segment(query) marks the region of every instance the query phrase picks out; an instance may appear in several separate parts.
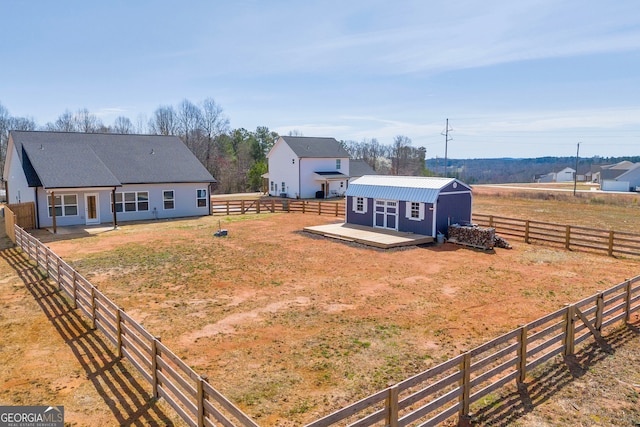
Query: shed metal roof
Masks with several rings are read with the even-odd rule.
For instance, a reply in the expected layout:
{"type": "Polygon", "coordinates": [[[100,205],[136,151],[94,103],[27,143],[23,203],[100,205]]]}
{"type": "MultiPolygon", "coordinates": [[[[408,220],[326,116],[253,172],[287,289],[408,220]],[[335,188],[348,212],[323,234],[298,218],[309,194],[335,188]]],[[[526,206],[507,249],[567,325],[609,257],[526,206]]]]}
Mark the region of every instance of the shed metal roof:
{"type": "Polygon", "coordinates": [[[450,184],[456,183],[462,186],[461,191],[472,191],[469,186],[453,178],[427,177],[392,176],[384,175],[366,175],[356,179],[350,183],[345,195],[390,200],[423,202],[426,203],[435,203],[442,190],[450,184]]]}

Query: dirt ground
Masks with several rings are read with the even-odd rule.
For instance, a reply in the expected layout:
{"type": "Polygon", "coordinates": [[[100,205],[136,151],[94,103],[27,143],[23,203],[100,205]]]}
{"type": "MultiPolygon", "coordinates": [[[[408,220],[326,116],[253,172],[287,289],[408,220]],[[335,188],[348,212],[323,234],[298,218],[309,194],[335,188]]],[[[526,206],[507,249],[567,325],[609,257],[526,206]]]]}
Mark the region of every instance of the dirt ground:
{"type": "MultiPolygon", "coordinates": [[[[640,273],[640,262],[513,242],[514,248],[483,252],[449,244],[391,250],[380,250],[300,232],[304,226],[334,222],[336,218],[305,214],[264,214],[257,216],[215,217],[124,225],[118,230],[83,236],[37,233],[48,245],[198,371],[209,376],[211,383],[262,425],[302,425],[478,345],[518,326],[640,273]],[[212,235],[220,227],[228,229],[228,237],[217,238],[212,235]]],[[[140,425],[169,425],[177,422],[170,409],[148,399],[148,387],[126,364],[110,362],[113,356],[92,332],[83,333],[80,317],[61,302],[50,308],[49,287],[36,277],[16,250],[3,251],[1,324],[4,344],[0,348],[0,403],[15,404],[53,397],[69,408],[67,419],[78,425],[115,425],[135,422],[140,425]],[[117,384],[125,383],[125,391],[111,389],[114,376],[117,384]],[[41,380],[32,370],[46,375],[41,380]]],[[[529,391],[509,390],[476,415],[478,425],[626,425],[639,421],[639,319],[630,327],[616,332],[615,350],[627,363],[623,372],[616,371],[615,355],[588,348],[570,361],[534,374],[529,391]],[[584,396],[596,397],[604,394],[617,405],[589,405],[580,401],[584,396]],[[615,391],[603,390],[600,381],[620,386],[615,391]]]]}

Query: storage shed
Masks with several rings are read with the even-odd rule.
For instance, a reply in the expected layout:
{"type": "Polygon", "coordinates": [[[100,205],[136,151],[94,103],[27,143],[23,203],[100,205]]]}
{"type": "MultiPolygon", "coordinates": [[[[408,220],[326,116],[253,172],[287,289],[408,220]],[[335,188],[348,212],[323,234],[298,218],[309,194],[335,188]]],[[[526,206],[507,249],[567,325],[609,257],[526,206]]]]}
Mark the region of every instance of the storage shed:
{"type": "Polygon", "coordinates": [[[405,232],[410,232],[435,237],[439,232],[446,236],[450,224],[467,224],[471,222],[472,204],[472,188],[455,178],[429,177],[409,177],[401,176],[367,175],[353,181],[346,192],[346,223],[405,232]]]}

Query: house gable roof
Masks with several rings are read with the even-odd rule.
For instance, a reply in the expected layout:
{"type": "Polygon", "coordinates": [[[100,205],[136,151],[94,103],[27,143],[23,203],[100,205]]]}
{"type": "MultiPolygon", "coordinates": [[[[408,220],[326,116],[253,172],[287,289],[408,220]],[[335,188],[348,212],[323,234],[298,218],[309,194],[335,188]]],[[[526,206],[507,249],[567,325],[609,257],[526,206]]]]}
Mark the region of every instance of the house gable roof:
{"type": "Polygon", "coordinates": [[[353,161],[353,159],[349,161],[349,172],[351,177],[360,177],[366,175],[375,175],[377,174],[370,165],[363,160],[358,159],[353,161]]]}
{"type": "Polygon", "coordinates": [[[211,175],[183,143],[175,136],[106,134],[19,131],[12,131],[11,135],[22,162],[30,186],[42,186],[46,188],[59,188],[115,186],[126,184],[175,183],[188,182],[216,182],[211,175]]]}
{"type": "Polygon", "coordinates": [[[470,191],[472,189],[465,184],[453,178],[376,175],[366,175],[352,181],[346,191],[345,195],[389,200],[421,202],[428,203],[436,203],[438,197],[447,186],[463,187],[459,190],[470,191]]]}
{"type": "Polygon", "coordinates": [[[349,158],[350,156],[343,146],[334,138],[282,136],[281,137],[299,158],[349,158]]]}

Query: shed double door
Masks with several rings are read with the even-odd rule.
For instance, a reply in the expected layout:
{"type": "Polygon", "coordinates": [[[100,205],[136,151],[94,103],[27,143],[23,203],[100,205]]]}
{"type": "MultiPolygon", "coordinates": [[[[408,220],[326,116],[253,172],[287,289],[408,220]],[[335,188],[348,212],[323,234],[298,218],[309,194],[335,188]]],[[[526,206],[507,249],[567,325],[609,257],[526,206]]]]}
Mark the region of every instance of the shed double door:
{"type": "Polygon", "coordinates": [[[378,228],[382,228],[394,230],[398,230],[398,201],[380,200],[376,200],[375,203],[374,222],[374,226],[378,228]]]}

